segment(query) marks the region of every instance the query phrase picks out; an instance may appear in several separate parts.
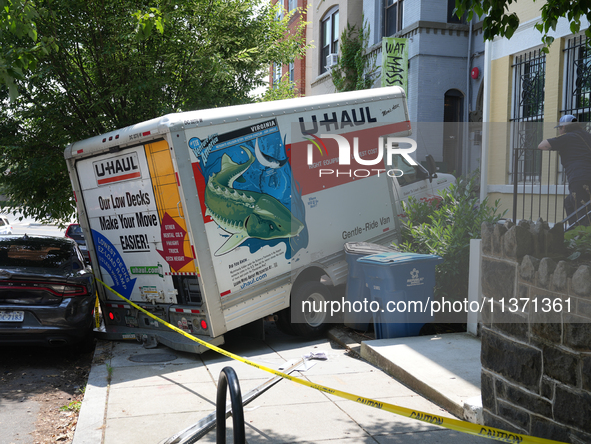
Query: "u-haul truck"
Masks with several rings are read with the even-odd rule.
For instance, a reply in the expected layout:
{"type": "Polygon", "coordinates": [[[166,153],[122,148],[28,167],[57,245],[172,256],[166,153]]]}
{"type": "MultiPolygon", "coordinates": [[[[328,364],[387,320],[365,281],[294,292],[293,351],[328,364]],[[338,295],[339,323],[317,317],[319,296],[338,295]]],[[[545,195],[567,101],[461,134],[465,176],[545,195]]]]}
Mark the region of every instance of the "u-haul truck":
{"type": "MultiPolygon", "coordinates": [[[[213,344],[223,344],[223,333],[277,313],[279,325],[285,330],[308,337],[323,330],[327,319],[323,313],[306,312],[296,321],[289,308],[307,300],[321,302],[331,297],[330,285],[346,283],[347,267],[342,246],[348,241],[366,241],[386,245],[399,240],[401,201],[411,195],[420,198],[436,194],[435,187],[446,187],[454,178],[429,172],[409,157],[413,144],[396,144],[411,132],[404,92],[397,87],[171,114],[69,145],[64,152],[77,202],[79,220],[84,230],[95,274],[113,290],[170,323],[213,344]]],[[[206,348],[174,332],[132,307],[108,288],[98,286],[104,325],[97,334],[106,339],[142,338],[149,344],[161,343],[178,350],[201,352],[206,348]]]]}

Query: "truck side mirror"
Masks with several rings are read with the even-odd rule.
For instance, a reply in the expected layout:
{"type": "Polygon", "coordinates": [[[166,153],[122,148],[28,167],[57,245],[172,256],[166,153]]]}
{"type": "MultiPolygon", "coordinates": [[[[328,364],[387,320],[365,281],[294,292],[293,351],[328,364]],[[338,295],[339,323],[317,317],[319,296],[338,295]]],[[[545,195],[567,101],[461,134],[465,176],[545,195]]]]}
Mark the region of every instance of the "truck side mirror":
{"type": "Polygon", "coordinates": [[[429,173],[429,181],[432,182],[433,178],[437,178],[437,173],[436,175],[437,168],[434,159],[432,155],[427,155],[426,158],[426,167],[429,173]]]}

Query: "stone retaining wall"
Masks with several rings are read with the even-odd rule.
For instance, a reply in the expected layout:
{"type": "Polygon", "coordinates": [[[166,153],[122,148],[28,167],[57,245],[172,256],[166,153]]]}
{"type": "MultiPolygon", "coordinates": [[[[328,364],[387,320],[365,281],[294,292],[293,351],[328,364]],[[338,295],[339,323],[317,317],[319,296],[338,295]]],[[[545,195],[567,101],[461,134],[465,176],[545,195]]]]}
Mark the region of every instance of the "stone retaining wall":
{"type": "Polygon", "coordinates": [[[484,420],[486,425],[524,434],[571,443],[591,443],[591,266],[572,267],[568,261],[558,259],[564,252],[562,226],[556,226],[551,230],[540,220],[534,223],[522,221],[518,226],[511,224],[482,224],[482,255],[481,278],[483,299],[482,346],[482,395],[484,420]]]}

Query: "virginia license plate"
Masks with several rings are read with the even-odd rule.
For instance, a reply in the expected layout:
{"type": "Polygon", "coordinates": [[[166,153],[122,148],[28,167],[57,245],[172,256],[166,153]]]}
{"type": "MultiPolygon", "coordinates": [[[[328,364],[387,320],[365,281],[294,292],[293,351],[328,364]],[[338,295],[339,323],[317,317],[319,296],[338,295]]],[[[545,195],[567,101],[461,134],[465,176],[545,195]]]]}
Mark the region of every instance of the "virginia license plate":
{"type": "Polygon", "coordinates": [[[24,319],[24,312],[22,311],[0,311],[0,322],[22,322],[24,319]]]}

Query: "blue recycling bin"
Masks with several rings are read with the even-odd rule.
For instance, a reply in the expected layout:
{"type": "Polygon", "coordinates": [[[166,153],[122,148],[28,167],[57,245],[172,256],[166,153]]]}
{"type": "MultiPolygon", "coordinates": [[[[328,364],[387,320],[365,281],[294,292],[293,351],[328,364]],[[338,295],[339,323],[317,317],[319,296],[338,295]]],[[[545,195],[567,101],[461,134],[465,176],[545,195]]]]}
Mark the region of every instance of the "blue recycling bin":
{"type": "Polygon", "coordinates": [[[431,307],[429,302],[433,300],[433,288],[435,284],[435,266],[444,260],[440,256],[427,254],[390,252],[372,255],[359,258],[357,262],[361,264],[371,297],[371,309],[376,337],[378,339],[412,336],[417,336],[423,325],[432,321],[431,307]]]}
{"type": "Polygon", "coordinates": [[[372,320],[372,313],[362,308],[364,300],[370,302],[370,292],[366,282],[362,264],[356,261],[362,257],[387,252],[393,252],[397,250],[394,247],[365,242],[349,242],[344,245],[345,256],[348,266],[348,273],[345,298],[351,305],[351,310],[344,310],[344,325],[357,330],[367,331],[369,324],[372,320]]]}

